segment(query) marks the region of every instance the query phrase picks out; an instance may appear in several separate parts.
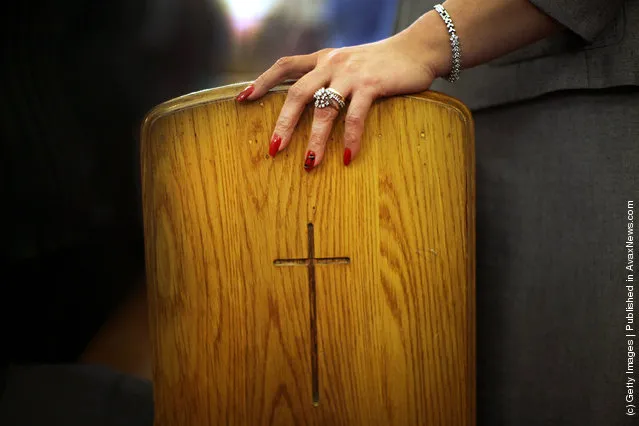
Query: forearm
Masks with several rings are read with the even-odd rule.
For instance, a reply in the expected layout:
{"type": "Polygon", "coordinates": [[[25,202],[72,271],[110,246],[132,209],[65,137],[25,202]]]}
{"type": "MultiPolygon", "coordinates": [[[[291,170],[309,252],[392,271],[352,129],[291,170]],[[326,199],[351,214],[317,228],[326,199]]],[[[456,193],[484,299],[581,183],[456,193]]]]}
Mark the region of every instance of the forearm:
{"type": "MultiPolygon", "coordinates": [[[[544,38],[561,29],[561,25],[538,9],[527,0],[448,0],[443,4],[452,18],[461,44],[463,68],[471,68],[544,38]]],[[[403,35],[410,37],[422,46],[432,62],[432,67],[439,78],[446,75],[450,72],[451,50],[449,38],[444,22],[434,9],[423,15],[409,27],[403,31],[403,35]]]]}

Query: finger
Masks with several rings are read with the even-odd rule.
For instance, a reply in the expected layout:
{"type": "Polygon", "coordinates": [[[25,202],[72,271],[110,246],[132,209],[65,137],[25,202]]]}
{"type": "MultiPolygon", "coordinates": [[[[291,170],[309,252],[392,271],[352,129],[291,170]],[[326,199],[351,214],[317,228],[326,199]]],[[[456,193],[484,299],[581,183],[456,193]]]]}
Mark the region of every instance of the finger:
{"type": "Polygon", "coordinates": [[[287,56],[279,59],[266,71],[262,74],[251,84],[247,87],[237,96],[236,101],[241,102],[248,100],[255,100],[262,96],[275,86],[280,83],[288,79],[299,78],[314,69],[317,63],[318,51],[312,54],[293,56],[287,56]]]}
{"type": "Polygon", "coordinates": [[[289,144],[296,126],[306,106],[313,98],[313,96],[318,87],[323,87],[329,79],[329,73],[325,70],[315,69],[305,75],[289,88],[285,102],[281,110],[270,141],[269,150],[269,154],[273,157],[280,151],[286,148],[289,144]]]}
{"type": "Polygon", "coordinates": [[[360,91],[354,93],[347,111],[345,119],[344,150],[343,161],[345,166],[348,166],[352,160],[358,155],[361,149],[361,140],[364,129],[365,121],[374,100],[374,95],[360,91]]]}
{"type": "MultiPolygon", "coordinates": [[[[309,172],[319,165],[322,161],[326,148],[327,142],[331,133],[333,126],[335,120],[339,114],[339,110],[336,103],[333,103],[334,106],[322,108],[315,107],[311,132],[305,156],[304,169],[309,172]]],[[[333,84],[330,86],[345,97],[349,96],[349,90],[345,85],[333,84]]]]}

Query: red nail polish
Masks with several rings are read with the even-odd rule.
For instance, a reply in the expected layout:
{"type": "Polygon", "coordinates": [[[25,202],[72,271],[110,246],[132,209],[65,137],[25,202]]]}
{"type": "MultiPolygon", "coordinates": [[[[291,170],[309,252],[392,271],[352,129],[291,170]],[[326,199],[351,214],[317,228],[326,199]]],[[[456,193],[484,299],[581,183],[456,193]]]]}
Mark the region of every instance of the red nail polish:
{"type": "Polygon", "coordinates": [[[271,157],[275,157],[279,150],[282,141],[281,137],[277,135],[273,135],[269,147],[269,154],[271,157]]]}
{"type": "Polygon", "coordinates": [[[347,166],[350,164],[351,160],[351,156],[352,154],[350,149],[348,148],[347,147],[344,151],[343,160],[345,166],[347,166]]]}
{"type": "Polygon", "coordinates": [[[236,101],[238,102],[242,102],[248,98],[253,92],[255,88],[252,84],[247,87],[236,97],[236,101]]]}
{"type": "Polygon", "coordinates": [[[314,167],[316,158],[316,154],[312,151],[308,151],[306,155],[306,157],[304,165],[304,169],[308,172],[310,172],[313,168],[314,167]]]}

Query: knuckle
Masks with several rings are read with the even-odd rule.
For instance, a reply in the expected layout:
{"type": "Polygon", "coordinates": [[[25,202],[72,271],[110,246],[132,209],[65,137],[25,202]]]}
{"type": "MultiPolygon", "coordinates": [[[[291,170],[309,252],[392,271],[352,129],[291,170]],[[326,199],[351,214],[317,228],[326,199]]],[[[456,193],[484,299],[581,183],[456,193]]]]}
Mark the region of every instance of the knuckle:
{"type": "Polygon", "coordinates": [[[302,101],[305,97],[305,91],[300,85],[296,84],[295,84],[289,88],[287,96],[289,99],[295,102],[299,102],[302,101]]]}
{"type": "Polygon", "coordinates": [[[346,133],[344,139],[344,146],[352,149],[358,146],[359,139],[358,141],[357,137],[353,134],[350,134],[346,133]]]}
{"type": "Polygon", "coordinates": [[[308,145],[309,149],[314,151],[318,154],[322,149],[323,147],[325,142],[319,132],[314,132],[310,135],[308,145]]]}
{"type": "Polygon", "coordinates": [[[289,130],[292,126],[292,121],[288,115],[283,115],[285,116],[280,116],[276,124],[275,128],[277,132],[283,133],[289,130]]]}
{"type": "Polygon", "coordinates": [[[345,71],[350,74],[359,75],[361,72],[362,66],[360,62],[355,60],[350,60],[346,63],[345,67],[345,71]]]}
{"type": "Polygon", "coordinates": [[[321,148],[321,137],[316,133],[312,133],[309,138],[308,146],[313,150],[317,151],[320,146],[321,148]]]}
{"type": "Polygon", "coordinates": [[[316,108],[315,111],[315,118],[319,121],[323,123],[331,121],[337,116],[337,112],[334,108],[328,107],[326,108],[316,108]]]}
{"type": "Polygon", "coordinates": [[[340,65],[344,63],[348,60],[349,54],[348,52],[343,49],[335,49],[327,55],[327,61],[332,65],[340,65]]]}
{"type": "Polygon", "coordinates": [[[348,128],[352,128],[357,129],[362,128],[364,125],[364,119],[361,115],[355,114],[348,114],[345,118],[345,123],[348,128]]]}
{"type": "Polygon", "coordinates": [[[289,56],[283,56],[285,57],[280,57],[275,63],[276,68],[278,68],[283,70],[287,70],[291,67],[293,60],[293,58],[289,56]]]}
{"type": "Polygon", "coordinates": [[[382,85],[382,79],[378,76],[369,74],[361,77],[360,82],[363,87],[367,89],[375,92],[379,92],[382,85]]]}
{"type": "Polygon", "coordinates": [[[344,136],[344,142],[346,146],[353,146],[357,144],[359,140],[358,138],[359,132],[353,129],[350,129],[345,131],[344,136]]]}
{"type": "Polygon", "coordinates": [[[332,51],[337,50],[334,48],[323,48],[317,52],[317,54],[322,55],[327,55],[331,53],[332,51]]]}

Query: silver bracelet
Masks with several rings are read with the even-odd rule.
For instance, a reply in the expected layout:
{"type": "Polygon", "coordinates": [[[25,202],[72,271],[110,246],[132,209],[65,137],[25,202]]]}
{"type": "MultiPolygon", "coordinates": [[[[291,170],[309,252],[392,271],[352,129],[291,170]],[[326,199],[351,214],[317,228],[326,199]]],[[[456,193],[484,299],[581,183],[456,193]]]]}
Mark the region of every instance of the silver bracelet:
{"type": "Polygon", "coordinates": [[[441,4],[438,4],[433,7],[439,14],[445,23],[449,33],[452,51],[451,70],[449,74],[446,78],[451,83],[456,81],[460,78],[461,64],[461,48],[454,24],[452,19],[446,10],[441,4]]]}

